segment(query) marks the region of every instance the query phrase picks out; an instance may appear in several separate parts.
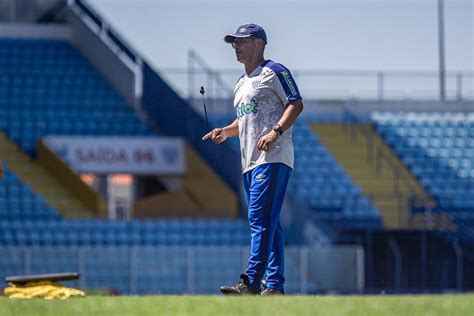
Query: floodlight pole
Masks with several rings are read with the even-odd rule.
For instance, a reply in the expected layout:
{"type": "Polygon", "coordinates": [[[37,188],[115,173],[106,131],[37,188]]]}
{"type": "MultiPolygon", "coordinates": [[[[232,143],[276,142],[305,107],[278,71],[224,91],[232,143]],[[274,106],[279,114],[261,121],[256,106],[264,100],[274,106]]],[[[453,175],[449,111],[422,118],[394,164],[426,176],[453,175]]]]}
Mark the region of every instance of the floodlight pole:
{"type": "Polygon", "coordinates": [[[444,0],[438,0],[438,31],[439,53],[439,81],[440,89],[439,87],[440,95],[440,101],[446,101],[445,88],[445,62],[444,39],[444,0]]]}

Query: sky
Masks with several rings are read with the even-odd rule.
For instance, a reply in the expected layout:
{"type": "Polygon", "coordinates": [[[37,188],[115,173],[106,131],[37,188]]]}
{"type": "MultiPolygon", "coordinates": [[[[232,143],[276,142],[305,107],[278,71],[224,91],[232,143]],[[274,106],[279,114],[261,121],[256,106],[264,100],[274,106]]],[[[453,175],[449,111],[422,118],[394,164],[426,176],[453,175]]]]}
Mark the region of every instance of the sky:
{"type": "MultiPolygon", "coordinates": [[[[268,41],[265,57],[280,62],[294,71],[303,69],[324,70],[384,70],[437,71],[439,67],[438,48],[437,0],[296,0],[292,1],[272,0],[249,1],[245,0],[209,0],[203,1],[175,0],[89,0],[122,36],[143,53],[146,59],[158,69],[185,68],[188,62],[187,55],[190,49],[194,50],[214,69],[243,69],[237,62],[231,47],[223,42],[224,35],[235,31],[239,25],[251,22],[262,25],[267,33],[268,41]]],[[[445,41],[446,71],[474,71],[474,0],[445,0],[445,41]]],[[[430,85],[436,86],[436,79],[430,79],[430,85]]],[[[472,78],[467,84],[474,84],[472,78]]]]}

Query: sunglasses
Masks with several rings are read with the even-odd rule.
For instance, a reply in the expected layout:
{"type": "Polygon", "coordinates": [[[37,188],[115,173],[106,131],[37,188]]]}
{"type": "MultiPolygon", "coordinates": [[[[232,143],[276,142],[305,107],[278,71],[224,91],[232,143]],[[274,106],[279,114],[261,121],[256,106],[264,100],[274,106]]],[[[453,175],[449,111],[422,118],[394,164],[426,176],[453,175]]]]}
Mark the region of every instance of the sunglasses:
{"type": "Polygon", "coordinates": [[[238,38],[234,40],[231,44],[234,49],[237,47],[239,47],[246,44],[247,43],[256,39],[256,38],[249,37],[247,38],[238,38]]]}

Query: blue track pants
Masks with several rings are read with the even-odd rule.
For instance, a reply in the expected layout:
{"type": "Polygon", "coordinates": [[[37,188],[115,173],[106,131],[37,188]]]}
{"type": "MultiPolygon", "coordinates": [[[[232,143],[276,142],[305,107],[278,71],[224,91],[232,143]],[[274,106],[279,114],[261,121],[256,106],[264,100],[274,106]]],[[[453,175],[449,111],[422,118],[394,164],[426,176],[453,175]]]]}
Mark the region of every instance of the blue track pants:
{"type": "Polygon", "coordinates": [[[243,183],[245,194],[248,204],[248,216],[251,232],[251,249],[250,256],[246,273],[249,277],[252,289],[255,291],[259,291],[262,278],[266,272],[267,286],[273,289],[280,290],[284,290],[284,239],[283,230],[280,221],[280,214],[287,186],[292,169],[286,165],[281,163],[269,163],[257,167],[243,174],[243,183]]]}

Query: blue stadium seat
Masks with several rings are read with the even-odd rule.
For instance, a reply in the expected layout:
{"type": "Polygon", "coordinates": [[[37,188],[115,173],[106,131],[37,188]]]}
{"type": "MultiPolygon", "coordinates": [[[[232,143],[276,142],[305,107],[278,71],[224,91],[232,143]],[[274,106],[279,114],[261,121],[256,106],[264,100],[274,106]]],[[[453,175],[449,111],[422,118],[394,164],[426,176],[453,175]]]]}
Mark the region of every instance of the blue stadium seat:
{"type": "Polygon", "coordinates": [[[23,44],[24,40],[9,40],[1,39],[0,44],[0,51],[4,54],[0,64],[0,68],[13,75],[2,78],[2,87],[10,87],[0,90],[0,101],[11,106],[5,109],[7,116],[11,113],[22,122],[26,122],[26,126],[12,125],[5,126],[6,133],[13,139],[27,152],[32,154],[36,152],[35,142],[37,136],[45,135],[51,129],[56,135],[148,135],[153,133],[146,123],[141,122],[131,108],[122,101],[113,89],[69,43],[45,40],[26,40],[28,45],[23,44]],[[90,123],[96,113],[99,121],[90,123]],[[35,124],[40,116],[44,118],[41,124],[35,124]],[[41,114],[50,109],[55,109],[46,115],[41,114]],[[78,113],[70,110],[73,105],[78,113]]]}

